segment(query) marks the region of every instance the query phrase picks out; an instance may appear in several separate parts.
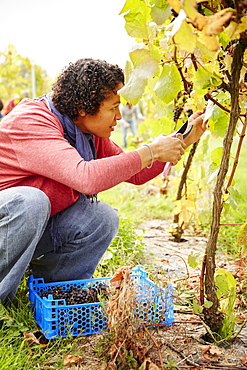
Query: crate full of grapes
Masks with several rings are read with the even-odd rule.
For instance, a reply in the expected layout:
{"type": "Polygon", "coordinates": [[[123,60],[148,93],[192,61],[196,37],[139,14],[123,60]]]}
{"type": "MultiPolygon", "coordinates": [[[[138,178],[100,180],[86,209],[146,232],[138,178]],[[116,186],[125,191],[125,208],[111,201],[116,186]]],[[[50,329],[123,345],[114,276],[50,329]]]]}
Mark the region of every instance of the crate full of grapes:
{"type": "MultiPolygon", "coordinates": [[[[106,313],[106,307],[111,277],[99,278],[48,283],[45,283],[43,279],[30,276],[28,281],[29,293],[29,298],[35,319],[47,339],[71,336],[89,335],[99,333],[108,329],[108,319],[106,313]]],[[[147,273],[140,268],[140,266],[137,266],[131,270],[130,282],[134,285],[136,293],[135,304],[135,316],[140,324],[142,323],[148,326],[156,326],[171,325],[174,321],[173,298],[173,287],[169,284],[164,288],[159,287],[147,277],[147,273]]]]}

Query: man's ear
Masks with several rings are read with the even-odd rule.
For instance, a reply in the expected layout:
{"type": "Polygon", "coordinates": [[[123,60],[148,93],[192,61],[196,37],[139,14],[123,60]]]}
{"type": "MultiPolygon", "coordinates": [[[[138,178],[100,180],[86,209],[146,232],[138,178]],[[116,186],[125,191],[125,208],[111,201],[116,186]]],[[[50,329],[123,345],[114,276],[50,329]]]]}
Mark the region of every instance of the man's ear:
{"type": "Polygon", "coordinates": [[[86,112],[84,110],[80,110],[79,112],[78,110],[78,114],[82,117],[85,117],[86,116],[86,112]]]}

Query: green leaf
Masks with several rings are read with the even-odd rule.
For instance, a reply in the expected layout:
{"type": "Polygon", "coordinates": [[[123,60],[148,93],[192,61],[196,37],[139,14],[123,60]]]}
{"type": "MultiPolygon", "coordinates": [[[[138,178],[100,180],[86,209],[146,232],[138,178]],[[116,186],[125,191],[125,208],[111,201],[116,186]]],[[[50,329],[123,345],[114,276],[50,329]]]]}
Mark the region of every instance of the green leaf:
{"type": "Polygon", "coordinates": [[[141,68],[145,67],[145,77],[147,78],[153,76],[157,73],[160,59],[160,56],[157,48],[151,45],[147,47],[143,45],[145,44],[141,44],[135,48],[129,55],[135,69],[136,68],[140,67],[141,68]]]}
{"type": "Polygon", "coordinates": [[[134,70],[127,84],[121,89],[118,92],[126,101],[131,103],[135,105],[138,103],[142,96],[144,92],[145,88],[147,84],[147,79],[143,77],[143,72],[139,69],[135,69],[137,70],[134,70]]]}
{"type": "Polygon", "coordinates": [[[135,50],[130,53],[130,57],[134,67],[134,69],[131,74],[127,83],[123,88],[119,90],[119,94],[127,101],[133,104],[137,104],[141,98],[143,94],[149,78],[155,76],[159,68],[159,60],[157,52],[155,48],[151,46],[148,48],[141,46],[135,50]]]}
{"type": "Polygon", "coordinates": [[[157,7],[162,8],[166,8],[168,5],[169,7],[169,5],[166,0],[151,0],[150,3],[151,5],[155,5],[157,7]]]}
{"type": "Polygon", "coordinates": [[[218,269],[215,274],[215,280],[217,288],[217,294],[218,298],[219,298],[223,296],[228,296],[228,295],[236,290],[236,282],[232,274],[224,269],[218,269]]]}
{"type": "Polygon", "coordinates": [[[219,35],[219,40],[222,45],[224,49],[226,48],[230,41],[230,39],[227,34],[226,32],[221,32],[219,35]]]}
{"type": "Polygon", "coordinates": [[[194,30],[192,26],[185,21],[183,21],[180,28],[174,37],[174,42],[175,40],[176,45],[180,47],[180,49],[188,51],[189,53],[193,53],[196,45],[196,35],[194,34],[194,30]]]}
{"type": "Polygon", "coordinates": [[[196,299],[193,299],[193,313],[195,314],[202,313],[203,309],[203,308],[200,304],[199,306],[196,299]]]}
{"type": "Polygon", "coordinates": [[[219,165],[221,161],[222,157],[223,147],[218,147],[214,149],[213,149],[210,155],[210,160],[217,165],[219,165]]]}
{"type": "Polygon", "coordinates": [[[209,308],[212,307],[213,303],[213,302],[206,300],[203,305],[205,308],[209,308]]]}
{"type": "Polygon", "coordinates": [[[151,17],[154,22],[158,25],[162,25],[170,16],[171,14],[171,10],[170,6],[166,3],[164,7],[163,8],[161,7],[155,6],[151,8],[151,17]]]}
{"type": "Polygon", "coordinates": [[[122,9],[119,14],[121,14],[125,13],[138,6],[139,2],[139,0],[126,0],[126,1],[122,9]]]}
{"type": "Polygon", "coordinates": [[[215,105],[214,109],[212,111],[211,117],[209,121],[210,131],[215,135],[220,137],[224,137],[228,126],[229,120],[229,114],[221,109],[221,108],[215,105]]]}
{"type": "MultiPolygon", "coordinates": [[[[200,68],[196,71],[194,76],[193,76],[192,80],[194,83],[194,87],[195,91],[201,95],[206,93],[209,88],[213,86],[217,86],[221,84],[221,80],[219,76],[214,72],[213,73],[209,72],[206,68],[200,68]]],[[[213,68],[209,66],[208,66],[208,68],[213,68]]]]}
{"type": "Polygon", "coordinates": [[[237,209],[238,205],[239,207],[240,202],[244,202],[244,200],[242,196],[237,189],[231,186],[231,187],[228,188],[228,191],[230,195],[230,204],[233,209],[237,209]]]}
{"type": "Polygon", "coordinates": [[[200,255],[199,253],[194,253],[193,251],[189,254],[188,259],[188,263],[190,267],[195,268],[201,263],[197,261],[197,260],[200,255]]]}
{"type": "Polygon", "coordinates": [[[182,90],[183,86],[181,79],[181,77],[175,65],[163,65],[162,72],[160,77],[157,82],[155,87],[154,90],[159,98],[164,102],[168,104],[169,103],[174,99],[175,99],[178,93],[182,90]]]}
{"type": "Polygon", "coordinates": [[[150,8],[146,6],[144,2],[142,1],[137,3],[139,4],[131,9],[128,3],[128,5],[123,8],[124,10],[128,8],[129,8],[129,9],[128,13],[124,15],[125,21],[126,21],[125,28],[130,37],[134,37],[132,38],[148,39],[149,33],[147,25],[148,22],[151,21],[150,10],[150,8]]]}
{"type": "Polygon", "coordinates": [[[159,120],[157,120],[150,122],[150,127],[153,138],[161,134],[169,135],[171,133],[171,129],[172,123],[170,119],[166,117],[163,117],[159,120]]]}

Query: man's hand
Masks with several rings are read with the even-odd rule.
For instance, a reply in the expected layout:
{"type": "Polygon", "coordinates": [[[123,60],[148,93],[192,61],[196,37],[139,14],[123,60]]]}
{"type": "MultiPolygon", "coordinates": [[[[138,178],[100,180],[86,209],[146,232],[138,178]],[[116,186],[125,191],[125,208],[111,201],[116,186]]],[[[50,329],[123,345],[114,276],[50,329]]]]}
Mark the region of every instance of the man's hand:
{"type": "Polygon", "coordinates": [[[192,129],[190,133],[184,140],[184,141],[186,145],[187,146],[191,145],[200,139],[200,138],[206,130],[207,128],[207,121],[203,122],[204,116],[204,112],[198,111],[194,112],[189,118],[188,122],[191,124],[192,124],[192,129]]]}

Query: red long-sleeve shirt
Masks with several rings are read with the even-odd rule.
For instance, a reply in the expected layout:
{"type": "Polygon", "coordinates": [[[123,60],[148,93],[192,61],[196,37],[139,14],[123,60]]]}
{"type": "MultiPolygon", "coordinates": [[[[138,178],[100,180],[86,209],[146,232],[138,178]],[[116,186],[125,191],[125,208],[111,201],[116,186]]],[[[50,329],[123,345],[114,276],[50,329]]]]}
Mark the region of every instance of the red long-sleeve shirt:
{"type": "Polygon", "coordinates": [[[31,186],[41,189],[49,197],[51,204],[51,216],[75,202],[79,198],[79,193],[90,194],[98,193],[125,181],[138,185],[148,181],[162,172],[164,167],[164,163],[156,161],[151,169],[141,169],[141,159],[137,151],[124,152],[121,147],[109,139],[95,137],[95,145],[98,159],[86,162],[64,137],[63,127],[57,117],[49,111],[44,100],[36,101],[25,99],[0,122],[0,190],[17,186],[31,186]]]}

